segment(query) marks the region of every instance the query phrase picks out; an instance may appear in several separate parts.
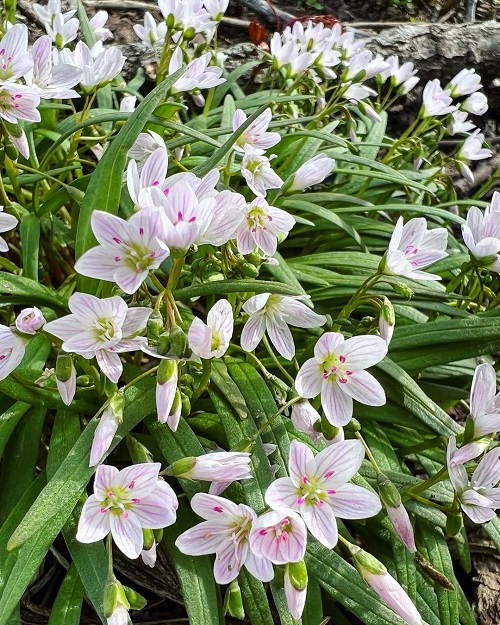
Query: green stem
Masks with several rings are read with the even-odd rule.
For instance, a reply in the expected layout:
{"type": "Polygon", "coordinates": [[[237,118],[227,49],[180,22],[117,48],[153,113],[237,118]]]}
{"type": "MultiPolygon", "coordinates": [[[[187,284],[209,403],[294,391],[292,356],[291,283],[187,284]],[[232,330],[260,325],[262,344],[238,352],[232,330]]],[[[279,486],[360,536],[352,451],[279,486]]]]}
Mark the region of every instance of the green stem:
{"type": "Polygon", "coordinates": [[[420,443],[411,446],[403,447],[397,450],[397,455],[401,457],[412,455],[435,447],[441,446],[442,437],[438,436],[431,439],[426,440],[420,443]]]}
{"type": "Polygon", "coordinates": [[[377,475],[380,475],[382,472],[379,467],[377,462],[370,449],[366,443],[360,432],[355,432],[356,438],[362,443],[365,450],[367,456],[371,464],[377,475]]]}
{"type": "Polygon", "coordinates": [[[295,382],[294,378],[286,371],[279,361],[272,348],[266,336],[264,336],[262,340],[264,345],[277,367],[280,371],[287,379],[291,384],[293,386],[295,382]]]}
{"type": "Polygon", "coordinates": [[[202,376],[198,386],[192,395],[191,402],[196,401],[208,387],[210,381],[211,369],[211,360],[206,359],[202,359],[202,376]]]}
{"type": "Polygon", "coordinates": [[[443,467],[442,469],[432,476],[418,484],[414,485],[410,487],[405,490],[405,495],[411,498],[415,495],[419,495],[428,489],[435,484],[448,478],[448,472],[447,467],[443,467]]]}
{"type": "Polygon", "coordinates": [[[108,580],[110,580],[114,578],[113,566],[112,543],[112,535],[110,532],[107,536],[106,541],[106,547],[108,558],[108,580]]]}
{"type": "Polygon", "coordinates": [[[446,513],[449,512],[449,508],[446,506],[441,505],[426,498],[419,495],[412,494],[411,499],[423,504],[437,509],[442,511],[446,513]]]}
{"type": "Polygon", "coordinates": [[[272,423],[275,419],[289,407],[298,402],[302,400],[302,397],[296,396],[289,401],[284,405],[269,418],[257,432],[252,438],[252,440],[257,440],[262,434],[272,423]]]}
{"type": "Polygon", "coordinates": [[[459,272],[448,284],[445,290],[449,293],[453,292],[458,285],[461,281],[462,277],[466,274],[473,265],[472,261],[466,261],[462,266],[459,272]]]}
{"type": "Polygon", "coordinates": [[[341,324],[339,322],[340,320],[347,319],[355,309],[359,303],[359,301],[366,291],[382,278],[382,274],[378,272],[371,276],[360,286],[341,311],[337,317],[335,325],[332,327],[332,331],[337,332],[340,328],[341,324]]]}

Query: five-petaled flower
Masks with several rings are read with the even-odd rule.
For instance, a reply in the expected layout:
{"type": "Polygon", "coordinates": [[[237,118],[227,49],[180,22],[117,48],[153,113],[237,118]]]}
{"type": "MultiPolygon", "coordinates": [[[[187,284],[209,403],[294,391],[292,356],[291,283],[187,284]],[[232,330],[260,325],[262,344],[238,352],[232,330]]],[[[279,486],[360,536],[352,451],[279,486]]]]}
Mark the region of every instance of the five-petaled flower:
{"type": "MultiPolygon", "coordinates": [[[[250,145],[262,153],[269,148],[277,144],[281,139],[280,133],[266,131],[272,119],[272,113],[270,107],[260,114],[238,138],[234,146],[235,151],[244,153],[244,149],[246,145],[250,145]]],[[[235,131],[246,122],[247,116],[241,109],[237,109],[234,114],[233,119],[233,131],[235,131]]]]}
{"type": "Polygon", "coordinates": [[[326,417],[331,424],[338,427],[346,425],[350,421],[353,411],[353,399],[370,406],[382,406],[386,400],[385,393],[379,382],[370,374],[363,370],[380,362],[387,354],[387,343],[380,337],[368,335],[355,337],[345,340],[342,334],[335,332],[327,332],[318,341],[314,349],[314,357],[307,360],[299,370],[295,383],[296,392],[303,398],[312,398],[321,393],[321,403],[326,417]]]}
{"type": "Polygon", "coordinates": [[[245,217],[237,232],[237,246],[240,253],[245,255],[250,253],[258,246],[267,256],[273,256],[276,252],[278,241],[277,239],[278,235],[286,235],[293,227],[295,223],[295,219],[285,211],[276,207],[270,206],[264,198],[259,196],[248,205],[243,211],[245,217]]]}
{"type": "Polygon", "coordinates": [[[496,516],[496,510],[500,508],[500,490],[498,486],[500,479],[500,448],[496,448],[488,452],[479,463],[469,479],[465,465],[455,462],[457,447],[455,437],[450,437],[447,450],[447,461],[449,477],[460,503],[462,509],[472,521],[479,524],[488,522],[496,516]]]}
{"type": "Polygon", "coordinates": [[[338,539],[336,516],[347,519],[361,519],[376,515],[381,509],[381,503],[377,495],[361,487],[348,482],[358,470],[365,455],[364,449],[361,442],[354,440],[341,441],[323,450],[315,458],[309,446],[293,439],[290,448],[289,463],[288,467],[290,477],[279,478],[268,487],[265,497],[266,502],[271,508],[281,511],[292,511],[301,515],[308,529],[315,538],[328,548],[334,548],[338,539]]]}
{"type": "Polygon", "coordinates": [[[172,525],[175,521],[178,503],[175,493],[167,483],[157,478],[161,467],[160,463],[144,463],[130,466],[120,471],[112,466],[102,465],[97,468],[94,485],[94,492],[84,504],[78,527],[76,538],[83,543],[91,543],[101,540],[111,532],[113,539],[120,550],[129,558],[138,558],[143,548],[143,528],[152,529],[159,529],[172,525]]]}
{"type": "Polygon", "coordinates": [[[248,539],[251,528],[256,519],[256,514],[251,508],[244,504],[236,504],[219,496],[201,493],[196,493],[191,501],[191,506],[194,512],[206,520],[185,532],[178,537],[175,544],[180,551],[188,555],[202,555],[215,553],[214,576],[217,583],[222,584],[227,584],[236,579],[243,564],[253,576],[262,581],[269,581],[275,576],[270,559],[256,555],[250,548],[248,539]]]}
{"type": "Polygon", "coordinates": [[[280,355],[290,361],[295,355],[295,345],[288,325],[301,328],[311,328],[318,327],[326,323],[326,316],[315,313],[300,300],[307,300],[308,296],[297,296],[293,297],[267,293],[262,293],[249,298],[242,307],[250,316],[243,329],[241,336],[241,345],[243,349],[249,352],[254,350],[260,342],[266,331],[272,343],[280,355]]]}
{"type": "Polygon", "coordinates": [[[74,352],[88,359],[95,356],[102,371],[111,381],[118,382],[123,369],[119,353],[139,350],[146,339],[136,335],[145,328],[151,309],[144,307],[129,308],[124,300],[117,296],[101,299],[90,294],[76,293],[69,298],[68,304],[71,314],[48,323],[43,327],[46,331],[63,340],[62,349],[67,352],[74,352]]]}
{"type": "Polygon", "coordinates": [[[250,536],[250,545],[253,552],[263,558],[267,558],[275,564],[281,565],[302,560],[304,556],[307,542],[307,531],[304,523],[300,516],[291,510],[273,510],[262,515],[254,522],[250,536]]]}
{"type": "Polygon", "coordinates": [[[500,272],[500,192],[494,192],[490,203],[485,209],[483,214],[479,208],[472,206],[468,211],[465,224],[462,224],[462,234],[465,244],[474,258],[479,260],[483,259],[489,269],[496,272],[500,272]]]}
{"type": "Polygon", "coordinates": [[[403,225],[403,217],[399,217],[390,240],[385,261],[384,273],[391,275],[399,275],[418,280],[441,280],[440,276],[423,271],[423,269],[448,255],[446,252],[448,232],[445,228],[436,228],[428,231],[426,218],[413,218],[403,225]]]}
{"type": "Polygon", "coordinates": [[[188,339],[189,345],[194,354],[204,359],[219,358],[224,355],[229,345],[233,332],[234,325],[232,308],[228,300],[222,299],[217,302],[208,312],[206,325],[201,319],[195,317],[188,332],[188,339]]]}

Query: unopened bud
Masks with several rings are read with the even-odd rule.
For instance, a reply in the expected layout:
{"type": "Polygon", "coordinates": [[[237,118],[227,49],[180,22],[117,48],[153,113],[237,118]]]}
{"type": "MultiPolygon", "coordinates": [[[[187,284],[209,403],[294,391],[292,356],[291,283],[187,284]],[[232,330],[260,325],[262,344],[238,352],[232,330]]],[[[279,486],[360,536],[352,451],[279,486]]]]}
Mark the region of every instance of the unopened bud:
{"type": "Polygon", "coordinates": [[[231,617],[243,620],[245,617],[241,590],[236,579],[231,582],[226,592],[225,601],[225,610],[231,617]]]}
{"type": "Polygon", "coordinates": [[[55,371],[56,373],[56,384],[62,400],[66,405],[70,405],[76,392],[76,372],[71,355],[61,352],[57,355],[55,371]]]}
{"type": "Polygon", "coordinates": [[[133,436],[129,434],[126,438],[126,445],[132,460],[134,464],[140,464],[153,462],[153,458],[151,452],[141,443],[133,436]]]}
{"type": "Polygon", "coordinates": [[[185,418],[189,416],[191,412],[191,405],[190,400],[187,395],[183,392],[181,392],[181,415],[185,418]]]}
{"type": "Polygon", "coordinates": [[[110,408],[112,411],[117,423],[120,424],[123,422],[124,395],[123,391],[119,390],[113,394],[109,401],[110,408]]]}
{"type": "Polygon", "coordinates": [[[155,542],[155,537],[153,531],[154,530],[142,528],[143,540],[143,550],[148,550],[152,548],[155,542]]]}
{"type": "Polygon", "coordinates": [[[393,283],[392,287],[395,292],[401,295],[406,299],[410,299],[414,296],[414,291],[407,285],[406,284],[401,282],[398,282],[394,284],[393,283]]]}
{"type": "Polygon", "coordinates": [[[141,610],[148,604],[145,598],[134,590],[130,588],[123,586],[124,592],[129,604],[129,608],[135,610],[141,610]]]}
{"type": "Polygon", "coordinates": [[[163,535],[163,528],[161,529],[157,529],[153,530],[154,537],[157,543],[159,543],[162,541],[163,535]]]}
{"type": "Polygon", "coordinates": [[[73,186],[69,185],[68,184],[65,188],[65,189],[68,194],[73,200],[79,204],[82,202],[85,196],[85,193],[81,190],[73,186]]]}
{"type": "Polygon", "coordinates": [[[5,146],[5,155],[13,161],[15,161],[19,158],[19,153],[16,147],[11,143],[10,143],[5,146]]]}
{"type": "Polygon", "coordinates": [[[190,475],[197,463],[197,459],[194,457],[187,457],[174,461],[169,468],[170,469],[168,473],[176,477],[184,478],[189,479],[190,475]]]}
{"type": "Polygon", "coordinates": [[[379,329],[380,335],[386,342],[388,345],[390,342],[394,331],[395,321],[395,314],[394,309],[392,304],[388,298],[384,297],[382,306],[380,311],[379,320],[379,329]]]}
{"type": "Polygon", "coordinates": [[[15,323],[17,330],[23,333],[33,335],[45,325],[46,321],[41,311],[36,307],[23,309],[16,319],[15,323]]]}
{"type": "Polygon", "coordinates": [[[320,430],[321,432],[327,440],[331,440],[335,438],[338,433],[340,428],[333,425],[328,421],[324,415],[321,418],[321,426],[320,430]]]}
{"type": "Polygon", "coordinates": [[[352,545],[351,553],[353,560],[361,575],[364,577],[363,572],[367,572],[376,575],[384,575],[387,571],[386,567],[375,557],[359,547],[352,545]]]}
{"type": "Polygon", "coordinates": [[[157,373],[157,378],[158,384],[164,384],[170,381],[173,376],[177,376],[178,370],[178,364],[176,360],[168,359],[162,359],[160,363],[157,373]]]}
{"type": "Polygon", "coordinates": [[[188,340],[186,335],[184,331],[178,326],[173,326],[170,330],[170,337],[171,349],[176,356],[180,358],[185,357],[188,346],[188,340]]]}
{"type": "Polygon", "coordinates": [[[168,331],[164,332],[159,335],[157,345],[156,345],[158,353],[161,355],[165,355],[169,353],[171,349],[171,342],[170,333],[168,331]]]}
{"type": "Polygon", "coordinates": [[[377,476],[377,480],[379,488],[379,494],[381,499],[383,503],[386,507],[397,508],[401,503],[401,496],[396,486],[391,482],[387,476],[381,473],[377,476]]]}
{"type": "Polygon", "coordinates": [[[306,568],[305,562],[303,560],[287,564],[287,568],[291,584],[297,590],[303,590],[307,587],[308,581],[307,566],[306,568]]]}
{"type": "Polygon", "coordinates": [[[361,426],[360,422],[356,419],[355,418],[351,418],[350,422],[344,427],[345,431],[348,432],[353,433],[358,432],[361,430],[361,426]]]}
{"type": "Polygon", "coordinates": [[[103,612],[105,617],[110,618],[117,605],[121,594],[121,585],[114,577],[107,581],[104,589],[103,606],[103,612]]]}
{"type": "Polygon", "coordinates": [[[187,41],[189,41],[194,38],[195,34],[196,36],[196,31],[194,27],[190,27],[186,29],[183,34],[183,39],[187,41]]]}
{"type": "Polygon", "coordinates": [[[153,311],[149,317],[147,322],[146,331],[147,336],[148,344],[152,346],[157,346],[161,334],[162,334],[164,326],[164,321],[163,317],[159,311],[153,311]]]}

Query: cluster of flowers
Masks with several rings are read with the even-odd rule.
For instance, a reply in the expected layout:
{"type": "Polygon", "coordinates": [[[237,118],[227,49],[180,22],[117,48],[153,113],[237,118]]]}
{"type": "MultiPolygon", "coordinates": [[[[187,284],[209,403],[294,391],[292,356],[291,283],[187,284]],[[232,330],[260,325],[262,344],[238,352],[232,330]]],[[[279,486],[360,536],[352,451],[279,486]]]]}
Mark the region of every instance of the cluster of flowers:
{"type": "MultiPolygon", "coordinates": [[[[169,156],[163,137],[152,131],[141,133],[130,152],[125,184],[135,212],[126,219],[95,209],[90,225],[98,244],[78,258],[74,269],[81,275],[116,284],[122,295],[101,298],[78,292],[69,297],[69,315],[48,321],[37,307],[20,311],[12,327],[0,326],[0,381],[20,365],[29,342],[39,332],[44,332],[59,351],[54,376],[62,401],[70,406],[77,390],[77,369],[94,358],[104,377],[118,385],[123,373],[122,353],[138,352],[158,361],[156,396],[158,419],[176,432],[183,406],[182,366],[225,356],[238,322],[244,323],[238,342],[247,353],[268,340],[281,357],[291,362],[296,354],[291,328],[315,329],[318,335],[330,319],[313,311],[306,296],[293,297],[267,292],[247,297],[235,313],[230,299],[219,299],[208,312],[205,321],[191,315],[188,328],[176,305],[172,291],[185,259],[197,246],[208,245],[243,255],[257,254],[259,263],[276,264],[276,249],[296,224],[293,216],[270,202],[322,182],[335,170],[335,161],[326,154],[317,154],[284,180],[273,169],[267,150],[281,142],[280,133],[268,131],[274,113],[269,107],[250,123],[244,110],[236,109],[232,121],[233,132],[242,129],[230,155],[232,171],[241,178],[239,187],[221,186],[217,167],[201,178],[187,171],[168,176],[169,156]],[[142,294],[144,285],[166,261],[171,263],[168,288],[159,290],[154,306],[142,294]],[[164,303],[170,314],[166,324],[159,310],[164,303]]],[[[380,563],[338,535],[336,518],[357,519],[375,516],[384,506],[400,539],[411,552],[416,550],[411,522],[400,495],[384,491],[384,476],[379,473],[380,495],[351,483],[366,454],[362,442],[344,439],[344,429],[353,416],[353,400],[372,407],[386,404],[384,388],[367,369],[384,360],[394,329],[394,309],[387,298],[374,298],[379,308],[379,334],[346,337],[330,325],[315,343],[313,356],[301,364],[293,384],[291,420],[296,429],[327,447],[315,456],[306,443],[291,441],[288,476],[272,481],[264,495],[269,511],[257,511],[220,496],[231,482],[251,478],[250,453],[221,451],[178,461],[161,473],[179,478],[211,481],[210,494],[196,494],[190,504],[204,521],[180,536],[176,544],[182,552],[193,555],[216,553],[214,571],[217,583],[231,584],[243,566],[260,581],[274,579],[273,565],[285,567],[285,591],[292,616],[299,618],[306,598],[307,574],[303,561],[308,532],[330,550],[341,540],[365,580],[407,623],[418,625],[423,621],[405,592],[380,563]],[[332,434],[328,439],[318,426],[323,418],[313,404],[316,397],[332,434]]],[[[80,41],[71,49],[80,25],[73,12],[62,13],[59,0],[51,0],[46,7],[34,6],[47,31],[28,51],[28,31],[24,25],[12,25],[0,42],[0,115],[12,141],[22,155],[29,156],[29,146],[19,121],[40,121],[39,99],[79,98],[75,86],[88,97],[119,76],[125,59],[117,47],[105,48],[107,14],[99,12],[90,23],[96,43],[90,48],[80,41]]],[[[341,27],[296,23],[271,39],[269,65],[292,87],[310,79],[323,98],[336,77],[340,86],[331,99],[353,102],[377,123],[382,109],[372,98],[377,92],[364,84],[371,79],[380,87],[388,82],[397,95],[407,94],[419,82],[412,64],[374,56],[341,27]]],[[[93,495],[86,501],[76,537],[87,544],[111,534],[122,553],[154,565],[158,531],[176,522],[176,493],[160,475],[160,464],[144,462],[121,470],[103,464],[97,468],[93,495]]],[[[449,439],[448,474],[456,493],[455,502],[474,522],[487,522],[499,506],[500,461],[498,448],[489,449],[500,424],[500,412],[494,368],[484,363],[477,368],[471,394],[471,414],[463,436],[449,439]],[[466,470],[482,455],[470,478],[466,470]]],[[[204,102],[201,90],[223,83],[222,68],[211,64],[217,56],[208,48],[228,1],[158,0],[164,21],[158,25],[149,13],[135,30],[145,44],[168,51],[158,59],[159,76],[171,74],[189,60],[188,67],[169,95],[191,93],[197,105],[204,102]]],[[[472,178],[467,162],[491,155],[482,145],[484,137],[466,116],[484,113],[488,105],[473,70],[462,70],[444,90],[436,80],[425,86],[417,130],[443,129],[442,116],[451,136],[472,131],[454,156],[464,177],[472,178]],[[469,96],[455,105],[452,99],[469,96]]],[[[425,268],[447,256],[447,229],[429,228],[424,218],[398,219],[376,276],[401,276],[415,280],[440,280],[425,268]]],[[[470,208],[462,234],[473,265],[500,272],[500,197],[497,193],[485,212],[470,208]]],[[[99,465],[108,453],[122,419],[124,395],[118,388],[104,405],[90,452],[90,466],[99,465]]],[[[108,612],[114,623],[128,622],[126,598],[108,612]]],[[[17,218],[1,212],[0,233],[16,228],[17,218]]],[[[8,245],[0,238],[0,251],[8,251],[8,245]]]]}

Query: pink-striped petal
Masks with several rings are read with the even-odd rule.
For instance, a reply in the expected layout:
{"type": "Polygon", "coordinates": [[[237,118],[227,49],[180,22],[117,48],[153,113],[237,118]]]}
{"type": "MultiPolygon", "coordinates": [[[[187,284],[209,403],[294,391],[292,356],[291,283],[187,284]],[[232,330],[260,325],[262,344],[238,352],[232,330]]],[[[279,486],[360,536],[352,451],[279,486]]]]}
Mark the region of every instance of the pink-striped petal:
{"type": "Polygon", "coordinates": [[[174,509],[167,504],[160,493],[153,492],[141,498],[139,503],[133,507],[133,512],[140,520],[142,527],[153,529],[161,529],[172,525],[176,519],[176,515],[174,509]]]}
{"type": "Polygon", "coordinates": [[[104,538],[110,532],[109,513],[101,511],[102,507],[100,502],[95,495],[91,495],[84,504],[78,526],[76,538],[79,542],[86,543],[90,543],[98,541],[104,538]]]}
{"type": "Polygon", "coordinates": [[[307,470],[308,466],[314,459],[314,455],[309,446],[296,440],[292,440],[290,446],[288,467],[290,476],[294,484],[297,485],[301,484],[303,476],[307,475],[307,470]]]}
{"type": "Polygon", "coordinates": [[[353,484],[346,484],[336,488],[334,493],[330,495],[328,502],[335,515],[341,518],[350,519],[361,519],[375,516],[381,509],[381,504],[380,500],[376,494],[371,492],[366,489],[353,484]]]}
{"type": "Polygon", "coordinates": [[[323,381],[323,368],[317,361],[315,358],[310,358],[303,364],[298,373],[295,382],[295,389],[300,396],[306,398],[312,398],[317,396],[321,392],[323,381]]]}
{"type": "Polygon", "coordinates": [[[338,538],[338,533],[336,519],[333,511],[327,503],[321,502],[324,505],[310,505],[304,504],[301,508],[300,512],[308,529],[317,540],[329,549],[333,548],[337,544],[338,538]]]}
{"type": "MultiPolygon", "coordinates": [[[[365,371],[355,371],[344,379],[348,380],[343,384],[343,391],[356,400],[363,404],[373,406],[380,406],[386,403],[385,391],[379,382],[369,373],[365,371]]],[[[383,339],[379,339],[385,343],[383,339]]]]}
{"type": "Polygon", "coordinates": [[[361,442],[357,440],[345,440],[337,443],[321,451],[307,467],[306,471],[324,480],[328,488],[334,488],[344,484],[354,476],[360,467],[365,454],[364,448],[361,442]]]}
{"type": "Polygon", "coordinates": [[[341,388],[340,384],[330,378],[322,381],[321,396],[321,403],[327,420],[333,425],[337,427],[341,427],[347,425],[352,418],[353,404],[350,394],[344,393],[345,383],[341,388]]]}
{"type": "Polygon", "coordinates": [[[143,536],[141,524],[139,518],[131,512],[120,514],[110,514],[110,527],[114,542],[119,549],[129,558],[134,559],[139,557],[143,547],[143,536]]]}

